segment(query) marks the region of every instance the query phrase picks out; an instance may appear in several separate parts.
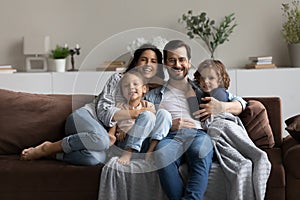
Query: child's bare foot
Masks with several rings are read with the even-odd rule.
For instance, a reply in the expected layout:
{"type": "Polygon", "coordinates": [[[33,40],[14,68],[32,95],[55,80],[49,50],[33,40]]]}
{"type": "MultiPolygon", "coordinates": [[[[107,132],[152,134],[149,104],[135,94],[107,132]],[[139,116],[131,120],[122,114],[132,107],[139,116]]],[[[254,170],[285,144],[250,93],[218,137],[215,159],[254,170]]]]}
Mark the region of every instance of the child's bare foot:
{"type": "Polygon", "coordinates": [[[31,147],[27,149],[24,149],[21,154],[21,160],[33,160],[49,156],[60,151],[61,147],[60,146],[60,142],[53,143],[51,142],[47,142],[47,141],[35,147],[31,147]]]}
{"type": "Polygon", "coordinates": [[[131,158],[132,152],[130,151],[126,151],[128,150],[124,151],[123,155],[118,159],[118,162],[121,164],[125,165],[129,165],[131,158]]]}

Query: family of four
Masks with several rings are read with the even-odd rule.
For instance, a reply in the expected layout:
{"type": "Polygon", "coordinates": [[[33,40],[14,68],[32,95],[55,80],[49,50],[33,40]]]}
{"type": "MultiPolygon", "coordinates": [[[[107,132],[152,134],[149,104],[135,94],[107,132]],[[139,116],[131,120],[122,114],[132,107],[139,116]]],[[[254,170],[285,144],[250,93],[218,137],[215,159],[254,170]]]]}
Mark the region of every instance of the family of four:
{"type": "Polygon", "coordinates": [[[92,102],[76,110],[67,118],[65,128],[66,135],[63,139],[56,142],[47,141],[37,146],[22,150],[21,160],[31,160],[53,155],[56,159],[79,165],[93,165],[105,163],[107,150],[115,145],[124,150],[120,156],[118,162],[124,165],[129,164],[134,152],[144,152],[146,160],[153,160],[158,167],[158,173],[162,187],[169,199],[202,199],[208,182],[208,176],[212,161],[213,153],[212,141],[203,128],[202,123],[213,115],[223,112],[229,112],[237,116],[245,108],[246,102],[241,98],[227,92],[230,80],[222,63],[216,60],[207,60],[199,64],[199,69],[195,74],[195,80],[190,80],[187,75],[191,67],[191,49],[186,43],[180,40],[172,40],[166,44],[162,53],[155,46],[148,44],[143,45],[135,51],[134,55],[125,72],[112,75],[99,96],[92,102]],[[182,181],[178,169],[180,165],[185,159],[189,167],[189,176],[186,186],[182,181]],[[163,67],[166,67],[170,80],[165,81],[163,67]]]}

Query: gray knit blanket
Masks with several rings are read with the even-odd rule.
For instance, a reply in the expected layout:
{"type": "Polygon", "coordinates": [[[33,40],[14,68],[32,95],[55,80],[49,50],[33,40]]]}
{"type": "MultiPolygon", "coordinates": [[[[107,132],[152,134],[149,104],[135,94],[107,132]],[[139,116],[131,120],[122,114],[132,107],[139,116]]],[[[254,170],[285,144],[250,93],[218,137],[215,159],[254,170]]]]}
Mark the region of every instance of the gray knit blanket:
{"type": "MultiPolygon", "coordinates": [[[[213,117],[210,121],[206,121],[207,131],[213,140],[214,148],[218,161],[213,163],[210,171],[207,189],[203,199],[206,200],[263,200],[265,195],[267,181],[271,170],[271,165],[265,152],[256,147],[248,135],[240,119],[228,113],[224,113],[213,117]]],[[[117,157],[112,157],[109,161],[102,169],[98,199],[103,200],[166,200],[167,198],[163,191],[156,171],[154,165],[141,159],[133,159],[129,165],[122,165],[117,162],[117,157]]],[[[187,171],[187,166],[182,165],[179,171],[185,180],[188,176],[187,171]]]]}
{"type": "Polygon", "coordinates": [[[249,137],[240,119],[237,117],[229,113],[223,113],[213,117],[211,121],[207,125],[207,133],[212,137],[215,152],[217,156],[218,164],[213,165],[212,169],[209,176],[209,182],[204,199],[213,200],[220,200],[224,199],[231,200],[263,200],[265,196],[267,182],[271,171],[271,166],[266,153],[257,147],[255,145],[249,137]],[[219,173],[219,177],[215,175],[219,173]]]}
{"type": "Polygon", "coordinates": [[[99,200],[160,200],[167,200],[167,198],[161,187],[160,182],[157,171],[153,164],[142,159],[132,159],[129,165],[122,165],[117,162],[118,157],[112,157],[106,164],[103,168],[101,173],[100,184],[99,192],[98,197],[99,200]]]}

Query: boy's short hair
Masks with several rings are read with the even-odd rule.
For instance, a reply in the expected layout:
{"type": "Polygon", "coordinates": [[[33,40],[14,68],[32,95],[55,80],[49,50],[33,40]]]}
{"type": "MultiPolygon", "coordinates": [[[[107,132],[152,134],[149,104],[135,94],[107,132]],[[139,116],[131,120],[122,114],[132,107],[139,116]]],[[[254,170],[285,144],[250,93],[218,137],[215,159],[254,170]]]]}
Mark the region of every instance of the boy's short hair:
{"type": "Polygon", "coordinates": [[[147,82],[144,76],[139,72],[137,68],[135,68],[131,69],[132,70],[126,72],[120,81],[120,82],[122,86],[122,80],[128,76],[130,74],[132,74],[140,78],[143,84],[143,85],[147,84],[147,82]]]}

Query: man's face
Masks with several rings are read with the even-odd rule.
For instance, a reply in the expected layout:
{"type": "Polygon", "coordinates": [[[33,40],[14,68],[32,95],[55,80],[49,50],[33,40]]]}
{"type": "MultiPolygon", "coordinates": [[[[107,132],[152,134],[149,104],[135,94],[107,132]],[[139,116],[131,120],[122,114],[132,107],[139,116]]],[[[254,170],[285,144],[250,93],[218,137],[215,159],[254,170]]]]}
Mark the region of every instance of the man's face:
{"type": "Polygon", "coordinates": [[[167,60],[166,58],[165,64],[167,68],[170,79],[178,80],[182,80],[183,79],[187,76],[190,65],[191,67],[190,61],[187,56],[187,52],[185,47],[181,47],[176,49],[168,51],[167,56],[167,60]]]}

